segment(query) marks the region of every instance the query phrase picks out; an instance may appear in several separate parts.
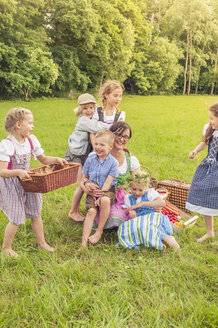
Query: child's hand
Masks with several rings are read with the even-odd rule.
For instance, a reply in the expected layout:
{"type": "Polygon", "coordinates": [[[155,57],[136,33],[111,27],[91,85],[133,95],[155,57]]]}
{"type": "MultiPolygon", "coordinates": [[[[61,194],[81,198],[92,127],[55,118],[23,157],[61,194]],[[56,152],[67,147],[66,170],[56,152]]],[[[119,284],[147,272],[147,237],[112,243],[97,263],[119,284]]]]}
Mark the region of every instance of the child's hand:
{"type": "Polygon", "coordinates": [[[16,170],[18,171],[17,174],[18,172],[17,176],[22,180],[29,179],[30,177],[30,176],[27,171],[20,169],[16,170]]]}
{"type": "Polygon", "coordinates": [[[91,191],[90,192],[94,190],[99,189],[99,186],[94,183],[88,182],[85,184],[85,187],[89,190],[87,191],[91,191]]]}
{"type": "Polygon", "coordinates": [[[136,211],[132,210],[130,210],[128,214],[130,219],[131,219],[136,217],[136,211]]]}
{"type": "Polygon", "coordinates": [[[128,208],[129,211],[137,209],[141,207],[141,204],[140,203],[138,204],[133,205],[128,208]]]}
{"type": "Polygon", "coordinates": [[[64,166],[65,164],[69,164],[68,163],[65,159],[58,157],[54,157],[54,164],[61,164],[59,165],[64,166]]]}
{"type": "Polygon", "coordinates": [[[188,157],[191,159],[194,159],[197,154],[197,152],[195,150],[190,152],[188,157]]]}
{"type": "Polygon", "coordinates": [[[95,202],[95,206],[98,206],[100,209],[101,205],[101,198],[98,198],[95,202]]]}

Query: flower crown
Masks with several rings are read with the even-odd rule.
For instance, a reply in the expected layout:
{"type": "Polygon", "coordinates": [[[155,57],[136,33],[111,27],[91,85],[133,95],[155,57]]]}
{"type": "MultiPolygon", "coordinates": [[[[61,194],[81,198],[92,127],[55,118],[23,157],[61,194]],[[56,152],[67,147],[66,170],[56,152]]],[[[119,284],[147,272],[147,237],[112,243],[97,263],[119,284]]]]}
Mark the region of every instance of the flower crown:
{"type": "Polygon", "coordinates": [[[142,172],[142,173],[137,174],[133,175],[129,174],[126,179],[126,184],[125,182],[126,188],[124,189],[128,189],[130,186],[132,182],[134,182],[138,184],[144,184],[145,186],[149,185],[150,181],[150,175],[147,173],[142,172]]]}

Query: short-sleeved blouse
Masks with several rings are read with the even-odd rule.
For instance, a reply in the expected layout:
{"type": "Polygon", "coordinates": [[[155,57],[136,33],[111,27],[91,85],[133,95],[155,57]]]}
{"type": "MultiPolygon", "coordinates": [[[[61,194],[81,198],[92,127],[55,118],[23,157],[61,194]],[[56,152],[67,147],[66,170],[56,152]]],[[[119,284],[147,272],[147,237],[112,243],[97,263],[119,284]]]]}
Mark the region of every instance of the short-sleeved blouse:
{"type": "MultiPolygon", "coordinates": [[[[13,135],[9,135],[7,139],[3,139],[0,143],[0,161],[10,162],[10,157],[12,156],[16,153],[18,155],[23,155],[29,153],[31,148],[28,138],[25,139],[24,143],[20,143],[13,135]]],[[[38,156],[42,155],[44,152],[36,136],[31,134],[29,138],[31,139],[33,147],[32,152],[35,158],[38,156]]]]}
{"type": "MultiPolygon", "coordinates": [[[[134,155],[130,155],[130,171],[132,172],[137,169],[140,168],[140,165],[138,160],[134,155]]],[[[119,174],[125,174],[127,170],[127,162],[126,157],[125,155],[124,161],[119,167],[119,174]]]]}

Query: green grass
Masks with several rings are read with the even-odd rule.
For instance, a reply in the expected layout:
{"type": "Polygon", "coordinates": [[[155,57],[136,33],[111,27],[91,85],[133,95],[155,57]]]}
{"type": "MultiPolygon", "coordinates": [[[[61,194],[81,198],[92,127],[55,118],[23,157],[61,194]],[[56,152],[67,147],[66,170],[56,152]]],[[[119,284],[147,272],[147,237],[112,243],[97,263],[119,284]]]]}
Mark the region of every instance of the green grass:
{"type": "MultiPolygon", "coordinates": [[[[26,225],[20,227],[15,239],[14,249],[22,256],[17,260],[0,257],[0,327],[83,327],[130,328],[146,327],[177,328],[215,328],[218,324],[217,295],[217,236],[214,244],[208,241],[200,246],[195,240],[205,232],[205,226],[201,217],[194,227],[175,236],[183,249],[180,256],[169,249],[165,252],[150,249],[132,250],[116,249],[117,236],[115,231],[105,232],[101,242],[95,246],[90,246],[87,250],[79,251],[83,224],[72,222],[67,216],[76,185],[72,185],[43,195],[44,204],[42,213],[47,242],[56,247],[56,253],[51,255],[37,249],[37,245],[28,220],[26,225]]],[[[152,97],[132,96],[125,96],[120,107],[126,111],[126,120],[132,126],[133,136],[128,145],[130,149],[138,158],[141,164],[148,166],[157,179],[176,178],[190,182],[197,166],[205,155],[206,151],[199,154],[195,160],[188,160],[188,153],[199,143],[203,126],[208,120],[207,106],[217,102],[218,98],[207,96],[156,96],[152,97]]],[[[34,101],[27,103],[19,101],[0,102],[0,140],[6,136],[3,121],[8,109],[19,105],[31,109],[34,115],[35,127],[34,133],[40,141],[47,155],[63,156],[66,150],[68,137],[74,129],[76,118],[72,110],[76,105],[76,101],[64,99],[34,101]]],[[[2,244],[7,219],[2,212],[0,218],[0,243],[2,244]]],[[[32,160],[32,167],[40,166],[37,161],[32,160]]],[[[215,220],[216,235],[218,225],[215,220]]],[[[81,206],[84,213],[84,201],[81,206]]]]}

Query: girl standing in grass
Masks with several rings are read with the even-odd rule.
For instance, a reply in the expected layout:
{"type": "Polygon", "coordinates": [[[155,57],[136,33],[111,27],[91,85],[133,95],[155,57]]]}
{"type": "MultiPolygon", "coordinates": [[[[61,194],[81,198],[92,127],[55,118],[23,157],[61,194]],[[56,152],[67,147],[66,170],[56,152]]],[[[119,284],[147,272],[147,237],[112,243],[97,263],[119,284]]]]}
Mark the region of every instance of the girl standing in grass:
{"type": "Polygon", "coordinates": [[[102,106],[98,107],[93,117],[95,119],[101,121],[110,125],[117,121],[125,121],[125,112],[118,109],[118,106],[122,99],[123,92],[123,88],[120,82],[115,80],[107,80],[102,86],[100,89],[99,94],[102,100],[102,106]]]}
{"type": "Polygon", "coordinates": [[[196,154],[208,146],[208,154],[206,158],[205,157],[198,167],[193,178],[192,183],[190,188],[186,205],[187,209],[192,211],[203,215],[205,220],[206,228],[206,234],[199,238],[197,242],[202,242],[209,238],[214,238],[213,223],[213,216],[218,216],[218,102],[210,107],[209,112],[210,122],[204,126],[202,142],[192,151],[190,152],[189,157],[191,159],[195,158],[196,154]]]}
{"type": "Polygon", "coordinates": [[[9,220],[9,222],[6,227],[2,249],[4,254],[15,258],[19,256],[11,247],[19,225],[25,223],[26,218],[31,218],[32,222],[32,227],[36,237],[39,247],[50,252],[54,252],[54,249],[47,244],[44,237],[43,225],[41,217],[42,201],[42,196],[38,193],[25,192],[22,187],[18,178],[23,179],[30,178],[28,171],[30,167],[31,154],[43,164],[61,164],[68,163],[63,159],[57,157],[45,156],[40,144],[36,137],[30,133],[34,129],[33,120],[33,116],[30,110],[22,108],[13,108],[7,114],[5,122],[5,128],[9,135],[8,137],[0,142],[0,209],[5,213],[9,220]]]}
{"type": "Polygon", "coordinates": [[[176,251],[180,248],[174,237],[172,236],[173,232],[171,224],[167,216],[166,216],[161,213],[154,213],[154,207],[162,207],[166,204],[159,196],[158,192],[151,188],[149,188],[150,182],[150,177],[145,174],[141,173],[134,176],[129,176],[127,179],[127,184],[129,185],[131,194],[126,194],[124,198],[124,203],[122,206],[128,215],[130,220],[121,224],[118,230],[119,246],[122,246],[126,248],[133,248],[137,249],[143,244],[147,247],[153,247],[161,250],[165,245],[161,242],[163,241],[176,251]]]}

